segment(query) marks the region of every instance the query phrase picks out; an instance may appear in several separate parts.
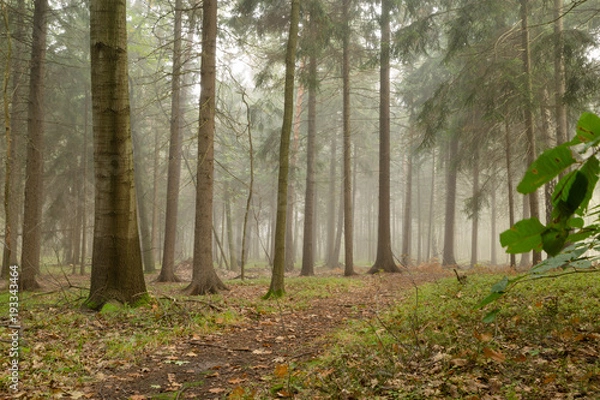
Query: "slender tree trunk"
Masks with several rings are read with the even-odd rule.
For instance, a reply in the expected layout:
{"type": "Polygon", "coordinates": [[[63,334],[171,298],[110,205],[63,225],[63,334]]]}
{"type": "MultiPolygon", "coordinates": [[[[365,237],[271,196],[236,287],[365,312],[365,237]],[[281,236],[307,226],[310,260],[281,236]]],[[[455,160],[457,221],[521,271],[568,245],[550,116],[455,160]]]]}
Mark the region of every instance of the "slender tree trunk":
{"type": "Polygon", "coordinates": [[[30,64],[30,72],[27,157],[24,205],[23,238],[20,278],[19,282],[21,290],[33,290],[39,287],[35,277],[39,271],[41,243],[43,195],[43,168],[44,100],[44,78],[47,30],[47,15],[48,5],[47,0],[35,0],[33,23],[32,54],[30,64]]]}
{"type": "Polygon", "coordinates": [[[314,275],[314,263],[315,247],[314,243],[315,205],[316,200],[315,195],[315,170],[316,148],[316,111],[317,95],[316,91],[317,69],[317,63],[316,56],[312,54],[309,60],[309,74],[313,82],[309,87],[308,108],[307,150],[307,161],[306,184],[303,234],[303,244],[301,276],[310,276],[314,275]]]}
{"type": "Polygon", "coordinates": [[[497,234],[497,218],[496,185],[495,179],[492,180],[491,205],[491,258],[490,265],[494,266],[498,265],[497,254],[498,235],[497,234]]]}
{"type": "Polygon", "coordinates": [[[126,2],[122,0],[91,0],[90,5],[90,26],[94,141],[95,189],[95,221],[90,294],[82,307],[98,311],[108,301],[112,299],[125,303],[136,304],[146,301],[147,295],[144,278],[137,217],[133,154],[131,133],[127,65],[127,41],[126,2]]]}
{"type": "Polygon", "coordinates": [[[88,142],[89,130],[88,132],[89,122],[88,118],[89,114],[89,105],[90,101],[89,97],[89,93],[86,89],[85,95],[84,110],[84,129],[83,152],[83,170],[82,205],[82,232],[81,236],[82,244],[81,243],[80,275],[85,275],[85,265],[87,254],[86,255],[87,247],[87,187],[88,171],[87,167],[88,161],[88,142]]]}
{"type": "Polygon", "coordinates": [[[214,143],[215,123],[216,89],[217,0],[203,0],[201,78],[200,109],[198,143],[198,155],[196,205],[196,216],[195,221],[192,282],[185,290],[188,294],[202,295],[228,289],[216,274],[213,263],[213,212],[214,172],[214,143]]]}
{"type": "MultiPolygon", "coordinates": [[[[404,203],[402,238],[402,253],[401,262],[403,266],[407,267],[411,265],[411,258],[412,232],[411,228],[412,218],[412,185],[413,163],[413,157],[409,148],[406,155],[406,187],[404,203]]],[[[412,138],[412,132],[411,134],[411,140],[412,138]]]]}
{"type": "MultiPolygon", "coordinates": [[[[528,8],[529,0],[521,0],[520,5],[522,33],[523,63],[523,73],[525,81],[525,121],[527,144],[527,161],[528,165],[532,164],[536,157],[536,150],[534,126],[533,103],[533,95],[531,71],[531,61],[529,37],[528,8]]],[[[540,214],[539,207],[539,201],[537,191],[535,191],[529,195],[530,216],[539,219],[540,214]]],[[[533,262],[534,265],[541,261],[541,253],[533,251],[533,262]]]]}
{"type": "MultiPolygon", "coordinates": [[[[137,121],[134,115],[130,115],[131,130],[133,145],[134,176],[135,182],[138,218],[138,223],[140,230],[141,245],[143,266],[146,273],[151,273],[155,271],[155,263],[153,255],[153,250],[151,240],[151,229],[146,206],[144,184],[142,173],[143,166],[141,152],[142,146],[137,127],[137,121]]],[[[133,81],[129,78],[130,107],[133,107],[135,96],[133,88],[133,81]]]]}
{"type": "MultiPolygon", "coordinates": [[[[532,256],[531,258],[532,252],[525,252],[527,253],[522,253],[519,265],[520,268],[527,268],[532,265],[531,264],[532,256]]],[[[523,219],[527,219],[531,217],[528,199],[525,195],[522,199],[523,199],[522,206],[522,217],[523,219]]]]}
{"type": "MultiPolygon", "coordinates": [[[[509,223],[510,227],[514,226],[515,222],[515,207],[514,200],[513,177],[512,169],[511,152],[510,126],[508,121],[509,120],[505,119],[505,155],[507,175],[507,186],[509,210],[509,223]]],[[[510,255],[510,267],[514,269],[516,268],[516,256],[514,253],[510,255]]]]}
{"type": "Polygon", "coordinates": [[[291,136],[294,108],[294,86],[296,51],[300,14],[300,0],[291,0],[291,6],[290,23],[286,56],[286,71],[284,105],[284,113],[281,134],[279,168],[277,200],[277,210],[275,234],[275,242],[274,263],[270,287],[265,298],[282,296],[285,292],[284,281],[285,262],[286,258],[285,237],[286,226],[288,185],[290,134],[291,136]]]}
{"type": "Polygon", "coordinates": [[[472,218],[471,253],[471,267],[475,267],[478,262],[478,247],[479,225],[480,206],[481,202],[479,190],[479,180],[480,176],[479,165],[479,151],[477,147],[474,151],[473,180],[472,194],[474,207],[472,218]]]}
{"type": "Polygon", "coordinates": [[[428,217],[427,247],[426,256],[426,260],[430,260],[432,256],[432,250],[433,233],[434,219],[433,215],[434,211],[435,193],[435,182],[436,170],[435,165],[436,159],[435,154],[436,156],[435,149],[432,152],[432,165],[431,186],[430,199],[428,217]]]}
{"type": "Polygon", "coordinates": [[[350,276],[355,274],[354,267],[354,242],[353,194],[352,169],[351,171],[352,153],[352,142],[350,122],[351,111],[350,98],[350,64],[349,57],[350,47],[349,38],[350,34],[349,21],[349,15],[350,0],[343,0],[343,15],[345,32],[342,39],[343,52],[342,56],[343,110],[343,181],[344,188],[343,190],[344,196],[344,237],[345,261],[344,276],[350,276]]]}
{"type": "MultiPolygon", "coordinates": [[[[250,176],[249,179],[248,192],[242,230],[242,244],[240,265],[241,279],[245,280],[245,267],[248,257],[247,240],[249,235],[248,226],[248,221],[251,210],[254,187],[254,155],[252,133],[251,109],[246,99],[245,93],[242,91],[242,100],[246,107],[247,126],[249,151],[249,172],[250,176]]],[[[257,228],[257,236],[260,234],[257,228]]]]}
{"type": "Polygon", "coordinates": [[[182,59],[181,55],[182,21],[182,0],[175,0],[175,9],[173,55],[173,65],[171,85],[171,109],[169,154],[167,180],[166,208],[162,266],[157,282],[179,282],[180,280],[175,273],[175,251],[177,236],[177,225],[181,167],[181,129],[182,121],[181,98],[181,69],[182,59]]]}
{"type": "Polygon", "coordinates": [[[377,255],[375,263],[368,272],[372,274],[380,271],[389,272],[400,272],[395,262],[391,247],[390,188],[390,70],[390,22],[391,0],[382,0],[381,23],[380,95],[379,140],[379,197],[377,255]]]}
{"type": "Polygon", "coordinates": [[[160,155],[159,132],[157,129],[154,134],[154,144],[153,167],[153,188],[152,223],[152,229],[151,238],[155,259],[161,259],[158,244],[159,231],[158,222],[159,211],[158,196],[159,167],[160,155]]]}
{"type": "Polygon", "coordinates": [[[458,145],[459,139],[455,137],[450,137],[449,152],[447,161],[445,213],[444,238],[443,259],[442,264],[446,266],[456,265],[455,254],[455,230],[456,208],[457,180],[458,161],[457,157],[458,153],[458,145]]]}
{"type": "Polygon", "coordinates": [[[229,183],[226,182],[224,190],[224,209],[226,229],[228,249],[229,255],[229,267],[231,271],[236,271],[238,267],[238,263],[236,255],[235,241],[234,236],[232,219],[231,204],[232,200],[231,200],[229,183]]]}
{"type": "MultiPolygon", "coordinates": [[[[289,272],[293,271],[296,257],[296,241],[297,237],[296,232],[296,211],[295,206],[296,200],[295,179],[297,167],[297,161],[301,118],[304,93],[304,86],[300,85],[298,89],[296,105],[295,118],[293,125],[293,141],[291,147],[288,186],[287,216],[286,245],[286,253],[285,270],[289,272]]],[[[301,67],[303,69],[303,62],[301,67]]]]}
{"type": "Polygon", "coordinates": [[[335,183],[336,183],[337,146],[336,136],[332,133],[330,146],[331,150],[329,174],[329,186],[328,193],[329,199],[327,207],[327,235],[326,258],[326,265],[330,268],[337,268],[340,259],[335,258],[336,217],[336,212],[335,214],[337,196],[335,183]]]}
{"type": "Polygon", "coordinates": [[[554,0],[554,16],[555,20],[554,24],[555,42],[555,95],[556,117],[556,132],[557,144],[564,144],[567,140],[567,133],[568,129],[567,122],[567,107],[564,101],[564,97],[566,89],[565,64],[564,51],[564,27],[562,14],[564,5],[562,0],[554,0]]]}
{"type": "Polygon", "coordinates": [[[3,15],[8,37],[11,33],[14,40],[7,40],[8,50],[3,83],[4,115],[6,142],[5,177],[4,197],[5,223],[5,234],[1,278],[9,277],[9,266],[18,264],[18,226],[20,213],[22,170],[18,157],[19,150],[23,141],[19,138],[25,136],[23,125],[21,121],[25,112],[25,101],[27,96],[25,80],[26,70],[26,65],[24,61],[26,51],[24,33],[25,0],[18,0],[17,5],[17,10],[11,15],[3,2],[3,15]],[[10,32],[10,26],[14,26],[14,31],[10,32]],[[8,16],[15,16],[12,20],[8,16]]]}

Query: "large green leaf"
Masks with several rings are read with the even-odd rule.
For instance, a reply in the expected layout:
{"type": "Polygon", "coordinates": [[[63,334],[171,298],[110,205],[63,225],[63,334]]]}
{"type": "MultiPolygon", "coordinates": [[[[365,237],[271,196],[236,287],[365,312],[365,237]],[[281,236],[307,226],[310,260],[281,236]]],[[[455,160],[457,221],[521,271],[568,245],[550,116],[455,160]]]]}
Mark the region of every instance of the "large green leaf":
{"type": "Polygon", "coordinates": [[[577,124],[577,134],[576,139],[583,143],[596,142],[600,140],[600,117],[592,113],[586,113],[588,112],[582,114],[577,124]]]}
{"type": "Polygon", "coordinates": [[[582,215],[587,208],[594,192],[594,190],[598,181],[600,172],[600,163],[596,157],[590,157],[579,170],[587,179],[588,183],[587,190],[585,196],[578,207],[577,214],[582,215]]]}
{"type": "Polygon", "coordinates": [[[509,253],[522,253],[534,250],[541,251],[542,247],[542,234],[546,229],[545,225],[541,224],[537,218],[530,218],[518,222],[511,228],[500,234],[500,241],[503,247],[507,247],[506,251],[509,253]]]}
{"type": "Polygon", "coordinates": [[[576,161],[573,157],[571,151],[565,144],[545,151],[536,159],[528,169],[523,179],[519,184],[517,189],[520,193],[527,194],[532,192],[555,177],[571,165],[576,161]]]}

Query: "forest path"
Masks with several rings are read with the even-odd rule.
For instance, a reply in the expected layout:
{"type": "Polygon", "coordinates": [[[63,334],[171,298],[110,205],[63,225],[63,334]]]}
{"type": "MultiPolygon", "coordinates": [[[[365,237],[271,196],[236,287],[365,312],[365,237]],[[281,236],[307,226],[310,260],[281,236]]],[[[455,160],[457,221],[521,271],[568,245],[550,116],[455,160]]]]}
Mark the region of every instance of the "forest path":
{"type": "MultiPolygon", "coordinates": [[[[275,387],[291,370],[291,366],[305,363],[316,357],[332,343],[331,334],[350,320],[371,319],[378,312],[401,300],[414,298],[414,286],[449,276],[452,272],[438,268],[432,269],[428,268],[399,274],[369,275],[360,275],[350,278],[361,281],[342,289],[324,286],[322,296],[316,296],[310,299],[297,299],[300,305],[292,311],[274,300],[265,301],[267,311],[242,310],[245,315],[241,322],[226,326],[219,332],[206,335],[198,335],[173,342],[162,351],[142,356],[137,364],[126,369],[106,374],[106,378],[96,384],[96,392],[101,399],[192,399],[254,398],[244,396],[255,392],[259,397],[275,387]]],[[[265,288],[258,285],[247,286],[237,285],[224,295],[228,297],[257,298],[264,294],[265,288]]],[[[278,397],[285,397],[285,389],[281,390],[278,397]]],[[[294,300],[294,293],[288,292],[287,296],[294,300]]]]}

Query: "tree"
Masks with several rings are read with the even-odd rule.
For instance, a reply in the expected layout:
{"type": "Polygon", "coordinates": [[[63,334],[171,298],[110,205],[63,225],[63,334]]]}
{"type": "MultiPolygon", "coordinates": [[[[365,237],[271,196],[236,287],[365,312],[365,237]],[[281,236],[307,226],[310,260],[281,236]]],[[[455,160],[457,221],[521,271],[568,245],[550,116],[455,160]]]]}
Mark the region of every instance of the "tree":
{"type": "Polygon", "coordinates": [[[352,142],[350,122],[351,111],[350,94],[350,48],[349,37],[350,33],[349,18],[350,0],[344,0],[343,3],[342,17],[344,21],[344,31],[342,34],[342,72],[343,112],[343,180],[344,190],[343,188],[344,228],[345,266],[344,271],[344,276],[350,276],[355,274],[354,267],[354,255],[353,198],[352,165],[352,142]]]}
{"type": "Polygon", "coordinates": [[[202,38],[200,113],[199,119],[198,142],[198,153],[195,226],[194,235],[193,268],[192,280],[190,284],[184,291],[192,295],[201,295],[211,293],[216,293],[227,288],[216,274],[213,263],[213,251],[212,247],[213,229],[214,154],[215,113],[216,97],[216,52],[217,30],[217,0],[204,0],[203,5],[202,38]]]}
{"type": "Polygon", "coordinates": [[[90,33],[93,123],[94,141],[95,199],[95,220],[93,244],[91,286],[89,296],[83,304],[84,309],[99,310],[108,300],[116,300],[123,303],[136,304],[146,301],[147,295],[144,279],[137,219],[136,196],[134,180],[132,140],[131,136],[127,62],[126,0],[91,0],[90,5],[90,33]]]}
{"type": "Polygon", "coordinates": [[[379,200],[377,252],[376,261],[368,272],[372,274],[380,271],[391,272],[400,272],[394,260],[391,245],[390,190],[390,24],[391,0],[382,0],[381,11],[381,26],[380,79],[379,152],[379,200]]]}
{"type": "Polygon", "coordinates": [[[280,297],[285,293],[284,278],[286,255],[286,222],[288,189],[289,159],[290,138],[292,127],[294,108],[294,92],[295,70],[296,51],[300,14],[300,0],[291,0],[290,22],[286,54],[286,69],[284,99],[284,112],[281,133],[279,156],[279,167],[277,197],[277,204],[275,234],[275,244],[272,275],[270,286],[264,298],[275,297],[280,297]]]}
{"type": "Polygon", "coordinates": [[[175,274],[175,247],[177,231],[178,206],[179,198],[181,166],[181,129],[182,117],[180,96],[181,88],[181,60],[182,18],[182,0],[176,0],[175,5],[174,37],[173,48],[173,66],[171,86],[171,114],[168,168],[166,203],[165,228],[162,265],[160,273],[157,278],[157,282],[179,282],[180,280],[175,274]]]}
{"type": "Polygon", "coordinates": [[[24,205],[23,238],[21,264],[21,273],[19,282],[21,290],[33,290],[39,287],[35,277],[39,270],[41,243],[41,228],[43,200],[43,154],[44,112],[44,73],[46,50],[48,0],[36,0],[34,9],[32,45],[30,67],[29,99],[28,116],[27,157],[24,205]]]}

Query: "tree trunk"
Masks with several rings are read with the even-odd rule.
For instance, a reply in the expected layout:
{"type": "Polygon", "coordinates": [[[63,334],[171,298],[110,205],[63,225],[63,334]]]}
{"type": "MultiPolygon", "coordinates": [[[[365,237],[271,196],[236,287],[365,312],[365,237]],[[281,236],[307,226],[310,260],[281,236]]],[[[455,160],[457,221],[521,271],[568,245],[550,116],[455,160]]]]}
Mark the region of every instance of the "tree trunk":
{"type": "Polygon", "coordinates": [[[497,192],[495,178],[492,178],[491,204],[491,252],[490,265],[494,266],[498,265],[497,256],[497,246],[498,242],[497,227],[497,215],[496,192],[497,192]]]}
{"type": "Polygon", "coordinates": [[[84,107],[84,124],[83,157],[83,176],[82,199],[82,231],[81,238],[82,242],[81,247],[80,270],[80,275],[85,275],[85,268],[87,245],[87,187],[88,171],[87,167],[88,161],[88,138],[89,134],[88,129],[89,123],[88,119],[89,113],[89,93],[86,89],[84,107]]]}
{"type": "Polygon", "coordinates": [[[344,187],[343,191],[344,195],[344,233],[345,263],[344,276],[351,276],[355,274],[353,252],[354,254],[354,243],[353,192],[352,172],[351,168],[352,156],[352,141],[350,123],[351,110],[350,99],[350,67],[349,56],[350,48],[349,39],[350,33],[348,12],[349,13],[350,0],[343,0],[343,7],[344,32],[342,40],[343,52],[342,56],[343,108],[343,183],[344,187]]]}
{"type": "Polygon", "coordinates": [[[390,193],[390,77],[390,22],[391,0],[382,0],[381,29],[380,88],[379,149],[379,198],[377,254],[375,263],[368,272],[372,274],[380,271],[389,272],[400,272],[394,260],[391,244],[390,193]]]}
{"type": "Polygon", "coordinates": [[[434,211],[435,191],[435,184],[436,170],[435,166],[436,158],[435,148],[432,151],[432,159],[431,163],[432,167],[430,199],[428,217],[427,247],[426,256],[426,260],[430,260],[432,256],[432,250],[433,235],[434,219],[433,215],[434,211]]]}
{"type": "MultiPolygon", "coordinates": [[[[411,153],[410,147],[407,147],[406,162],[406,189],[404,202],[402,238],[402,249],[401,264],[405,267],[411,266],[411,248],[412,232],[411,228],[412,216],[412,185],[413,163],[413,157],[411,153]]],[[[411,140],[412,138],[412,132],[411,134],[411,140]]]]}
{"type": "MultiPolygon", "coordinates": [[[[507,187],[509,210],[509,225],[510,227],[514,226],[515,222],[515,211],[513,181],[511,154],[511,148],[510,127],[509,123],[507,119],[505,119],[505,155],[507,174],[507,187]]],[[[513,252],[510,256],[510,268],[516,268],[516,256],[513,252]]]]}
{"type": "MultiPolygon", "coordinates": [[[[249,235],[248,226],[248,220],[251,211],[254,187],[254,155],[252,133],[252,129],[251,110],[246,98],[245,92],[242,92],[242,100],[245,105],[246,109],[247,126],[249,151],[249,169],[250,179],[248,187],[248,192],[242,230],[242,244],[240,262],[240,276],[243,281],[245,278],[245,266],[248,256],[248,249],[247,240],[249,235]]],[[[259,235],[259,231],[257,228],[257,236],[259,235]]],[[[259,236],[257,240],[261,240],[259,236]]]]}
{"type": "Polygon", "coordinates": [[[294,109],[294,84],[296,51],[300,14],[300,0],[291,0],[291,6],[290,23],[286,56],[286,72],[284,102],[284,113],[281,134],[279,168],[277,200],[277,206],[275,236],[275,245],[272,276],[270,286],[265,298],[282,296],[285,292],[284,284],[285,254],[287,199],[289,164],[289,151],[294,109]]]}
{"type": "Polygon", "coordinates": [[[564,35],[563,18],[562,14],[563,10],[563,0],[554,0],[554,10],[555,56],[555,95],[556,117],[556,136],[558,145],[565,143],[567,140],[567,133],[568,129],[567,122],[567,107],[564,101],[564,97],[566,89],[565,64],[564,51],[564,35]]]}
{"type": "Polygon", "coordinates": [[[21,264],[22,270],[20,276],[19,285],[22,290],[33,290],[39,287],[35,277],[39,271],[42,224],[43,190],[43,170],[44,98],[44,78],[47,31],[47,15],[48,5],[47,0],[36,0],[33,21],[32,54],[30,64],[30,75],[28,121],[27,157],[24,204],[23,239],[21,264]]]}
{"type": "Polygon", "coordinates": [[[216,66],[217,14],[217,0],[204,0],[203,5],[202,40],[201,77],[200,109],[198,143],[198,155],[195,222],[192,281],[184,292],[193,295],[202,295],[228,289],[216,274],[213,263],[213,210],[214,168],[214,145],[216,94],[216,66]]]}
{"type": "Polygon", "coordinates": [[[238,267],[238,263],[236,255],[237,254],[236,249],[233,228],[231,206],[232,201],[231,196],[229,182],[226,182],[224,188],[224,203],[225,218],[227,241],[229,257],[229,270],[236,271],[238,267]]]}
{"type": "Polygon", "coordinates": [[[316,148],[316,117],[317,89],[315,83],[317,79],[317,62],[316,57],[313,53],[309,60],[309,74],[313,83],[309,86],[308,109],[307,149],[307,161],[306,184],[303,235],[303,244],[301,276],[310,276],[314,275],[314,257],[315,253],[314,236],[315,231],[314,227],[315,223],[315,170],[316,148]]]}
{"type": "MultiPolygon", "coordinates": [[[[525,120],[527,147],[527,161],[528,165],[532,164],[536,157],[536,150],[534,126],[533,103],[533,95],[531,69],[531,62],[529,36],[528,11],[528,4],[529,0],[521,0],[520,5],[522,33],[523,63],[523,74],[525,81],[525,120]]],[[[529,195],[530,216],[539,219],[540,214],[539,207],[539,200],[536,190],[529,195]]],[[[541,253],[533,251],[533,264],[535,265],[541,261],[541,253]]]]}
{"type": "Polygon", "coordinates": [[[180,280],[175,273],[175,249],[177,237],[178,204],[179,198],[181,166],[181,124],[182,120],[181,99],[181,72],[182,0],[176,0],[174,14],[175,18],[174,23],[173,64],[171,87],[171,109],[170,132],[167,184],[165,225],[163,249],[163,257],[161,270],[156,282],[179,282],[180,280]]]}
{"type": "Polygon", "coordinates": [[[326,260],[325,264],[330,268],[336,268],[339,263],[339,259],[335,257],[336,218],[336,199],[337,201],[336,184],[337,144],[336,135],[332,133],[330,147],[331,154],[330,159],[328,200],[327,211],[327,235],[326,260]]]}
{"type": "MultiPolygon", "coordinates": [[[[135,116],[131,115],[130,120],[133,145],[134,176],[136,192],[138,219],[138,223],[140,230],[142,258],[145,273],[151,273],[155,271],[155,264],[151,239],[151,231],[145,199],[144,181],[142,175],[143,166],[141,152],[142,145],[137,130],[137,122],[135,116]]],[[[130,107],[133,106],[135,97],[132,80],[129,78],[130,107]]]]}
{"type": "Polygon", "coordinates": [[[18,264],[18,226],[19,222],[22,187],[22,167],[18,156],[22,142],[20,138],[25,136],[22,120],[26,111],[25,106],[25,101],[27,97],[25,78],[26,72],[25,54],[26,50],[24,26],[25,6],[24,0],[18,0],[17,5],[17,11],[11,14],[15,17],[10,22],[8,9],[3,10],[7,27],[7,35],[11,23],[15,28],[12,34],[13,40],[7,41],[10,50],[6,60],[6,65],[3,90],[6,142],[4,202],[5,218],[5,234],[1,278],[9,277],[9,266],[18,264]]]}
{"type": "Polygon", "coordinates": [[[90,5],[91,74],[94,136],[95,193],[95,218],[90,295],[82,307],[98,311],[109,299],[131,304],[140,304],[148,299],[144,280],[137,218],[132,141],[130,125],[130,111],[128,85],[126,4],[125,0],[91,0],[90,5]]]}
{"type": "Polygon", "coordinates": [[[456,208],[458,157],[457,158],[459,138],[455,137],[450,137],[449,151],[446,169],[446,189],[445,212],[444,239],[443,256],[442,264],[446,266],[456,265],[454,249],[455,243],[455,230],[456,208]]]}
{"type": "Polygon", "coordinates": [[[480,176],[479,165],[479,151],[477,147],[474,151],[473,178],[472,196],[474,208],[472,217],[471,254],[471,267],[475,267],[478,262],[478,250],[479,218],[481,200],[479,190],[479,180],[480,176]]]}

